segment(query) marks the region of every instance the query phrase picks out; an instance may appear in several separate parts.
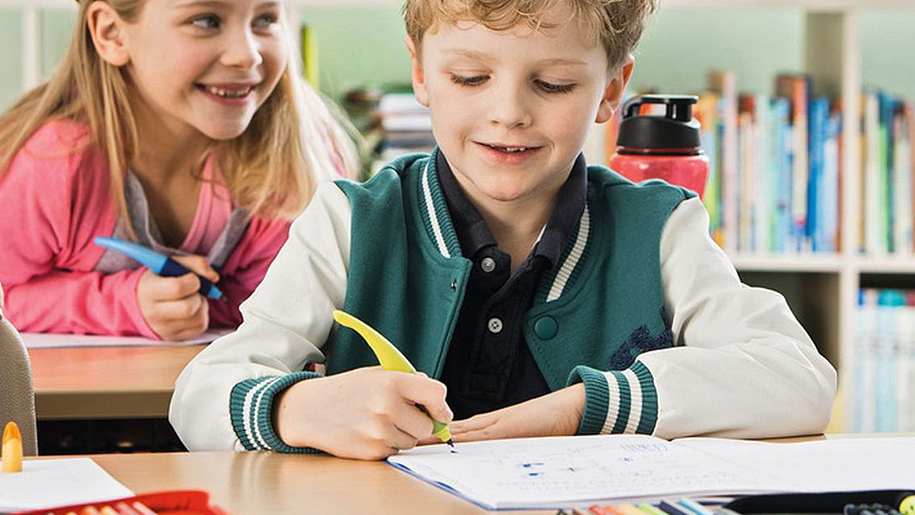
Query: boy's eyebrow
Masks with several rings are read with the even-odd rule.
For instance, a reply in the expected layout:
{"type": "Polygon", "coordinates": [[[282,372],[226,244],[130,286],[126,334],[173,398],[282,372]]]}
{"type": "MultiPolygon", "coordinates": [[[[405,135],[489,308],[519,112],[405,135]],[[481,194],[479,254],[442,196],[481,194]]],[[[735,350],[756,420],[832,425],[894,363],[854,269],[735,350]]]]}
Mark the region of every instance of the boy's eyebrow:
{"type": "MultiPolygon", "coordinates": [[[[442,51],[447,54],[452,54],[473,59],[477,59],[484,60],[491,57],[489,54],[482,52],[471,50],[456,48],[452,49],[446,48],[442,51]]],[[[583,66],[588,64],[584,61],[579,59],[559,58],[550,58],[537,61],[538,64],[553,65],[560,65],[583,66]]]]}

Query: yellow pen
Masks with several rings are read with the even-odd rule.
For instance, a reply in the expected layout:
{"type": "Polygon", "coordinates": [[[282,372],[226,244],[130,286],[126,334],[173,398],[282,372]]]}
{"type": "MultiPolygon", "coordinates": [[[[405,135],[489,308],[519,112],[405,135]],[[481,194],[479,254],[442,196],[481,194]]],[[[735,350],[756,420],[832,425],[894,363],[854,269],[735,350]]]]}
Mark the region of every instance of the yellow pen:
{"type": "Polygon", "coordinates": [[[22,439],[18,425],[14,422],[10,420],[4,428],[2,440],[2,472],[7,473],[18,473],[22,472],[22,462],[23,458],[22,439]]]}
{"type": "MultiPolygon", "coordinates": [[[[404,372],[414,374],[418,373],[413,366],[393,344],[377,331],[366,323],[351,315],[339,310],[334,310],[333,315],[336,322],[357,332],[368,344],[378,359],[381,366],[384,370],[404,372]]],[[[454,446],[451,434],[447,425],[433,419],[433,435],[439,438],[453,448],[454,446]]],[[[417,406],[428,415],[427,411],[421,406],[417,406]]]]}

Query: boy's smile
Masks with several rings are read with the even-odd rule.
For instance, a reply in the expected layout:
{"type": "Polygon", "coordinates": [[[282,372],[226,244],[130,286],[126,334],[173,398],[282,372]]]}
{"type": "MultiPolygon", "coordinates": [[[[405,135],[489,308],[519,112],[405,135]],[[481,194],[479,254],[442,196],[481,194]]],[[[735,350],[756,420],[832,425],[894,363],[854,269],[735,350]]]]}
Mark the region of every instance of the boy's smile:
{"type": "Polygon", "coordinates": [[[419,49],[409,40],[414,69],[414,89],[420,102],[430,107],[434,136],[461,186],[473,203],[485,213],[507,212],[521,213],[514,208],[533,205],[552,205],[552,199],[565,181],[593,123],[607,121],[618,102],[626,76],[621,70],[610,70],[605,51],[598,42],[585,41],[577,24],[568,22],[568,6],[559,6],[544,21],[556,24],[555,28],[535,30],[519,27],[497,32],[475,22],[437,23],[426,32],[419,49]]]}

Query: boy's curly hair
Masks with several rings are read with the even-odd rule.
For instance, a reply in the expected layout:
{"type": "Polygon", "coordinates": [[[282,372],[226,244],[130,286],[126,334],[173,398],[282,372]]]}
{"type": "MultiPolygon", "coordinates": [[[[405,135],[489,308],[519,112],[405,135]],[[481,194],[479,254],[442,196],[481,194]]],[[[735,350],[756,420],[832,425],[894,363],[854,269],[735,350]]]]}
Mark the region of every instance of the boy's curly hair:
{"type": "Polygon", "coordinates": [[[610,67],[619,66],[636,47],[648,17],[657,8],[657,0],[406,0],[403,10],[407,33],[419,50],[424,33],[437,22],[454,23],[461,21],[473,21],[497,31],[523,26],[533,29],[550,28],[574,21],[579,24],[582,33],[589,41],[600,42],[605,49],[610,67]],[[546,20],[546,12],[564,4],[570,8],[568,20],[546,20]]]}

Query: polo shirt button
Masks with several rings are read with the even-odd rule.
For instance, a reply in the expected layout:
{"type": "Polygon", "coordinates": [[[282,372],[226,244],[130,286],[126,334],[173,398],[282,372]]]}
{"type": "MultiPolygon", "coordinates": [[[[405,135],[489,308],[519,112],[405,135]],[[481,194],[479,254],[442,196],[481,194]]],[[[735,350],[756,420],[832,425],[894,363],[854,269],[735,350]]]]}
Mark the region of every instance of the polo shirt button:
{"type": "Polygon", "coordinates": [[[481,268],[484,272],[489,273],[493,272],[496,268],[496,263],[494,259],[490,257],[484,257],[481,261],[481,268]]]}
{"type": "Polygon", "coordinates": [[[488,320],[488,328],[491,333],[496,334],[500,333],[503,327],[503,322],[498,318],[494,317],[488,320]]]}
{"type": "Polygon", "coordinates": [[[536,321],[534,325],[534,332],[540,339],[547,340],[554,338],[558,333],[558,325],[555,319],[550,316],[543,316],[536,321]]]}

